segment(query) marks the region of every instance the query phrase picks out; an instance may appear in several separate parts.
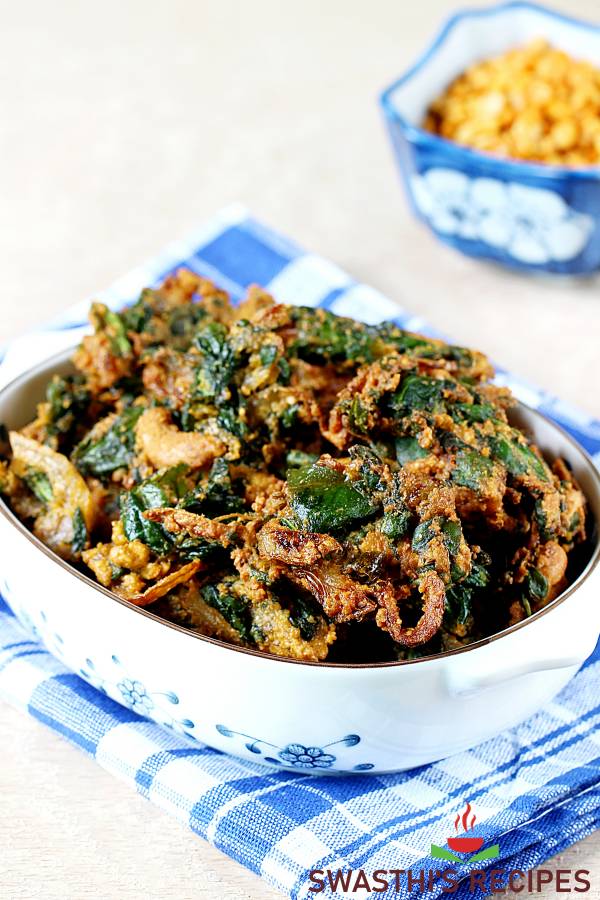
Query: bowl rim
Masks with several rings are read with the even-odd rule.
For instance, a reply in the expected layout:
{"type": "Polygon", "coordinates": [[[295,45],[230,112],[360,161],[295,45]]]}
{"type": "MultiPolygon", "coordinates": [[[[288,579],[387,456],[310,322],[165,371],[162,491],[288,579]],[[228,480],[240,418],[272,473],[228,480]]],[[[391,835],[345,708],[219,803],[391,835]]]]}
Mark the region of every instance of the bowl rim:
{"type": "Polygon", "coordinates": [[[502,157],[461,144],[428,131],[412,123],[398,111],[393,100],[395,91],[410,80],[425,67],[444,42],[452,30],[466,20],[491,16],[510,10],[531,10],[551,18],[597,33],[600,39],[600,25],[562,13],[528,0],[510,0],[488,7],[466,7],[457,11],[448,18],[425,49],[414,63],[380,93],[379,102],[386,116],[400,124],[408,139],[415,143],[443,151],[456,162],[485,162],[509,179],[519,174],[549,181],[569,177],[582,181],[600,181],[600,165],[574,166],[536,162],[502,157]]]}
{"type": "MultiPolygon", "coordinates": [[[[564,602],[586,582],[600,563],[600,528],[597,528],[595,544],[589,560],[580,574],[563,592],[546,606],[522,621],[465,646],[415,659],[366,663],[347,663],[304,660],[274,655],[264,651],[239,646],[191,630],[161,617],[144,607],[138,606],[112,592],[59,556],[30,531],[11,509],[0,493],[0,515],[35,547],[69,574],[109,599],[161,625],[194,639],[206,642],[226,651],[232,651],[260,659],[326,670],[373,670],[408,666],[434,662],[475,650],[508,636],[538,621],[564,602]]],[[[70,362],[74,347],[70,347],[52,355],[14,378],[0,389],[0,406],[5,395],[41,374],[44,370],[70,362]]],[[[600,472],[587,451],[560,425],[538,410],[518,400],[517,405],[537,417],[559,433],[582,457],[588,469],[600,498],[600,472]]]]}

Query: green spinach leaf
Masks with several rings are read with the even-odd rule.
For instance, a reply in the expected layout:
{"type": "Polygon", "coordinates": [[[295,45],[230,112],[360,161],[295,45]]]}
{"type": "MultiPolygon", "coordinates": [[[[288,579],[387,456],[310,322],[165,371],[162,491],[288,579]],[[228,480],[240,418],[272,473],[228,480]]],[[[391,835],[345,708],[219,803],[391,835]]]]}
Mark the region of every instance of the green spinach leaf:
{"type": "Polygon", "coordinates": [[[304,530],[322,533],[343,531],[356,521],[370,517],[376,510],[378,506],[341,472],[315,464],[288,472],[288,486],[291,506],[297,519],[304,530]]]}
{"type": "Polygon", "coordinates": [[[433,540],[441,535],[451,558],[455,557],[460,547],[462,534],[460,522],[440,516],[436,516],[429,520],[420,523],[415,529],[412,541],[412,549],[420,555],[424,553],[433,540]]]}
{"type": "Polygon", "coordinates": [[[223,617],[239,634],[244,641],[251,642],[252,638],[252,625],[250,613],[250,606],[248,600],[226,590],[224,585],[219,590],[219,585],[209,584],[202,587],[201,594],[206,603],[218,611],[223,617]]]}
{"type": "Polygon", "coordinates": [[[53,491],[51,483],[47,475],[42,471],[29,467],[23,477],[23,479],[36,498],[46,505],[53,499],[53,491]]]}
{"type": "Polygon", "coordinates": [[[185,509],[211,517],[241,511],[244,507],[244,502],[234,489],[228,462],[222,458],[218,458],[213,463],[210,471],[205,481],[200,483],[191,491],[184,495],[179,505],[185,509]]]}
{"type": "Polygon", "coordinates": [[[135,443],[135,425],[144,410],[138,405],[125,410],[113,423],[108,430],[98,439],[90,437],[84,438],[75,449],[73,456],[74,464],[84,473],[99,476],[107,475],[119,468],[128,466],[133,458],[135,443]]]}
{"type": "Polygon", "coordinates": [[[452,481],[457,484],[475,491],[481,490],[486,479],[492,476],[494,469],[494,462],[489,458],[484,456],[474,449],[462,449],[457,452],[455,459],[455,465],[451,475],[452,481]]]}
{"type": "Polygon", "coordinates": [[[532,568],[528,573],[526,581],[528,594],[531,599],[538,601],[543,601],[548,594],[549,586],[547,578],[536,568],[532,568]]]}
{"type": "Polygon", "coordinates": [[[405,416],[416,410],[429,411],[441,411],[444,407],[444,392],[452,384],[443,379],[437,379],[426,376],[412,374],[405,377],[402,382],[399,390],[390,398],[390,405],[399,417],[405,416]]]}
{"type": "Polygon", "coordinates": [[[153,315],[153,310],[152,301],[155,293],[150,290],[144,290],[137,301],[133,305],[122,310],[120,314],[122,322],[126,332],[130,331],[140,334],[145,331],[153,315]]]}
{"type": "Polygon", "coordinates": [[[196,378],[195,392],[197,396],[208,399],[217,400],[224,398],[236,366],[235,354],[231,345],[228,340],[227,328],[221,323],[214,321],[209,321],[198,330],[195,337],[195,343],[202,353],[202,362],[197,371],[196,378]]]}
{"type": "Polygon", "coordinates": [[[448,621],[464,625],[472,612],[473,599],[476,593],[489,585],[490,581],[490,575],[488,567],[492,560],[486,553],[481,553],[477,559],[472,562],[470,573],[461,581],[449,587],[446,592],[446,616],[448,621]]]}
{"type": "Polygon", "coordinates": [[[293,468],[301,467],[309,465],[315,462],[319,457],[315,454],[296,449],[291,449],[286,456],[286,463],[288,467],[293,468]]]}
{"type": "Polygon", "coordinates": [[[117,356],[123,357],[131,355],[132,351],[132,346],[127,336],[127,329],[125,321],[121,315],[109,309],[105,309],[103,316],[103,320],[104,330],[109,340],[112,352],[117,356]]]}
{"type": "Polygon", "coordinates": [[[304,640],[309,641],[313,639],[317,632],[319,627],[323,620],[323,615],[315,601],[310,598],[305,596],[295,595],[292,600],[289,618],[291,623],[299,629],[301,636],[304,640]]]}
{"type": "Polygon", "coordinates": [[[78,507],[75,512],[72,519],[73,529],[72,549],[74,554],[79,555],[85,549],[88,539],[88,534],[86,525],[80,508],[78,507]]]}
{"type": "Polygon", "coordinates": [[[159,488],[146,485],[144,490],[140,491],[140,486],[135,487],[131,491],[122,493],[120,499],[121,519],[125,535],[129,541],[139,540],[159,555],[166,555],[172,548],[172,536],[158,523],[152,522],[145,518],[143,514],[145,510],[162,505],[162,495],[159,488]]]}
{"type": "Polygon", "coordinates": [[[426,457],[429,453],[423,448],[422,448],[415,437],[405,436],[407,437],[398,437],[395,442],[396,456],[398,461],[402,466],[409,462],[426,457]]]}
{"type": "Polygon", "coordinates": [[[77,375],[63,377],[56,375],[50,380],[46,389],[46,400],[48,404],[48,419],[46,427],[48,435],[59,437],[59,445],[71,437],[78,423],[86,411],[90,400],[90,393],[84,384],[83,376],[77,375]]]}
{"type": "Polygon", "coordinates": [[[537,456],[529,446],[519,443],[518,439],[511,440],[501,435],[494,435],[489,437],[489,445],[492,452],[506,467],[507,471],[514,476],[532,474],[546,483],[549,479],[546,467],[542,460],[537,456]]]}
{"type": "Polygon", "coordinates": [[[397,512],[385,512],[379,526],[380,531],[392,540],[396,540],[404,536],[408,532],[411,516],[409,510],[403,509],[397,512]]]}
{"type": "Polygon", "coordinates": [[[470,422],[482,423],[494,417],[496,410],[492,404],[485,402],[483,403],[474,403],[470,404],[464,403],[458,403],[454,405],[453,412],[456,418],[461,419],[463,418],[470,422]]]}

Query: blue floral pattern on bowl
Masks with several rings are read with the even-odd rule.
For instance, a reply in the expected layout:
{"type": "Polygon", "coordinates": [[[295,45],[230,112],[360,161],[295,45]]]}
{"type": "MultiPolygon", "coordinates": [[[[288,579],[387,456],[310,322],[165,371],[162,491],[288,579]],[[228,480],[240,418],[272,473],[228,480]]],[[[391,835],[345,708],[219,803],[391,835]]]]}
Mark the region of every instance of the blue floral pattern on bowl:
{"type": "Polygon", "coordinates": [[[264,761],[274,765],[307,770],[324,769],[334,769],[335,771],[360,772],[368,771],[375,766],[371,763],[359,763],[348,767],[339,764],[337,755],[327,752],[333,746],[348,747],[355,747],[362,741],[358,734],[350,734],[319,747],[293,742],[281,747],[263,739],[257,738],[245,733],[236,731],[222,724],[216,724],[216,730],[223,736],[229,738],[243,738],[246,750],[253,754],[260,755],[264,761]],[[276,750],[276,755],[271,755],[272,750],[276,750]],[[266,752],[264,748],[271,748],[266,752]]]}
{"type": "Polygon", "coordinates": [[[541,265],[556,261],[564,262],[576,258],[585,249],[594,227],[593,217],[570,208],[558,193],[544,188],[537,188],[491,178],[471,178],[455,169],[435,167],[411,178],[411,187],[415,204],[422,215],[436,232],[448,235],[456,235],[466,240],[485,242],[521,263],[541,265]]]}
{"type": "Polygon", "coordinates": [[[288,744],[278,755],[280,760],[293,766],[300,768],[329,768],[335,763],[336,759],[334,755],[326,753],[323,748],[313,747],[306,747],[300,744],[288,744]]]}
{"type": "Polygon", "coordinates": [[[126,678],[117,683],[117,688],[120,692],[124,702],[134,710],[142,715],[148,716],[154,708],[154,702],[152,698],[148,693],[144,685],[140,681],[126,678]]]}
{"type": "Polygon", "coordinates": [[[191,719],[175,715],[172,708],[179,706],[180,700],[176,693],[172,691],[150,689],[138,679],[129,675],[123,667],[119,658],[113,654],[109,661],[105,660],[102,668],[103,674],[112,669],[113,678],[98,675],[98,669],[92,660],[88,658],[77,673],[89,683],[140,715],[152,719],[158,723],[178,732],[194,736],[195,723],[191,719]]]}
{"type": "Polygon", "coordinates": [[[128,672],[116,654],[102,661],[102,666],[97,666],[91,658],[87,658],[77,667],[66,657],[63,637],[52,626],[43,610],[34,614],[24,609],[17,601],[9,583],[4,578],[1,585],[3,594],[9,602],[14,613],[29,633],[38,641],[43,642],[51,654],[63,662],[87,682],[108,696],[137,713],[179,733],[194,737],[195,723],[189,718],[175,715],[172,708],[180,706],[179,696],[172,690],[151,689],[128,672]],[[103,674],[99,674],[100,668],[103,674]]]}
{"type": "MultiPolygon", "coordinates": [[[[66,659],[63,639],[51,625],[44,611],[32,615],[17,603],[9,584],[3,578],[2,591],[10,603],[13,610],[27,630],[38,640],[43,642],[49,651],[95,688],[135,712],[177,732],[199,740],[194,721],[174,714],[174,709],[181,703],[178,696],[174,691],[153,689],[129,673],[116,654],[98,661],[98,665],[90,658],[86,658],[79,667],[74,667],[71,661],[66,659]]],[[[220,723],[215,726],[218,733],[227,738],[243,738],[245,749],[255,756],[260,756],[264,762],[284,768],[317,772],[327,770],[338,772],[365,772],[375,767],[373,763],[361,762],[348,766],[329,750],[333,747],[352,748],[360,744],[361,738],[356,734],[350,734],[321,746],[292,742],[279,746],[265,740],[233,730],[220,723]]]]}
{"type": "Polygon", "coordinates": [[[600,55],[600,28],[523,0],[454,14],[414,66],[381,94],[381,103],[398,165],[413,209],[440,240],[467,255],[489,259],[522,271],[585,274],[600,270],[600,166],[573,168],[497,157],[448,140],[419,127],[426,107],[450,81],[476,59],[492,56],[535,37],[546,37],[555,44],[553,35],[560,34],[566,51],[576,55],[584,40],[587,55],[596,44],[595,56],[600,55]]]}

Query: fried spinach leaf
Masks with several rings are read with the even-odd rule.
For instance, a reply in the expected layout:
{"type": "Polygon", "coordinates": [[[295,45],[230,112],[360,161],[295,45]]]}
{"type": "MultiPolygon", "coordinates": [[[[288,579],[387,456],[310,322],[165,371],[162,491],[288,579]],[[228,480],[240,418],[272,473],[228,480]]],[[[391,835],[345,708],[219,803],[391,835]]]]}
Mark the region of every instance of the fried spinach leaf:
{"type": "Polygon", "coordinates": [[[248,426],[241,418],[239,412],[231,406],[221,405],[219,411],[217,418],[217,424],[226,431],[241,440],[247,437],[249,430],[248,426]]]}
{"type": "Polygon", "coordinates": [[[271,365],[277,357],[279,351],[277,346],[273,344],[265,344],[260,348],[259,355],[261,365],[266,366],[271,365]]]}
{"type": "Polygon", "coordinates": [[[481,403],[474,403],[470,404],[464,403],[458,403],[454,405],[453,412],[459,420],[463,418],[470,422],[482,423],[489,419],[493,418],[496,413],[494,406],[486,402],[481,403]]]}
{"type": "Polygon", "coordinates": [[[84,438],[75,449],[72,457],[75,464],[83,473],[99,476],[107,475],[119,468],[129,466],[134,454],[135,438],[134,426],[144,410],[141,406],[128,408],[119,416],[115,420],[104,434],[98,440],[91,437],[84,438]]]}
{"type": "Polygon", "coordinates": [[[316,310],[308,307],[297,307],[291,312],[296,329],[296,336],[290,347],[290,351],[306,361],[318,363],[352,361],[358,363],[372,362],[374,358],[373,345],[377,335],[373,328],[353,320],[337,316],[326,310],[320,309],[316,310]]]}
{"type": "Polygon", "coordinates": [[[536,568],[532,568],[528,573],[526,581],[528,594],[531,599],[538,601],[543,601],[548,594],[549,586],[547,578],[536,568]]]}
{"type": "Polygon", "coordinates": [[[207,399],[216,400],[223,398],[236,366],[235,354],[231,345],[228,340],[228,330],[221,322],[209,321],[198,330],[195,337],[195,344],[202,353],[202,361],[196,373],[196,379],[195,392],[197,396],[207,399]]]}
{"type": "MultiPolygon", "coordinates": [[[[143,515],[144,511],[152,508],[177,506],[189,509],[195,491],[190,491],[187,477],[189,470],[185,464],[179,464],[156,474],[137,485],[128,492],[122,493],[120,503],[121,517],[125,533],[129,540],[139,539],[160,556],[172,551],[185,560],[204,559],[222,550],[220,544],[183,533],[175,535],[169,532],[159,524],[148,521],[143,515]]],[[[206,508],[201,503],[193,509],[206,515],[209,510],[214,514],[222,514],[225,510],[226,502],[217,473],[223,474],[223,465],[227,470],[227,463],[223,460],[216,460],[203,493],[199,496],[203,498],[210,497],[206,508]]]]}
{"type": "Polygon", "coordinates": [[[72,549],[74,554],[78,555],[85,549],[88,539],[88,534],[83,515],[80,508],[78,507],[75,512],[72,519],[73,529],[72,549]]]}
{"type": "Polygon", "coordinates": [[[130,332],[140,333],[144,332],[152,317],[153,313],[152,299],[154,298],[154,292],[148,289],[144,289],[139,298],[132,306],[128,307],[121,311],[120,315],[123,326],[126,332],[130,332]]]}
{"type": "Polygon", "coordinates": [[[185,561],[202,560],[219,555],[225,555],[225,552],[220,544],[206,540],[206,539],[189,535],[184,533],[177,535],[172,535],[174,551],[185,561]]]}
{"type": "Polygon", "coordinates": [[[243,499],[235,492],[228,463],[224,458],[217,458],[213,463],[210,471],[205,481],[200,483],[191,491],[184,495],[179,505],[185,509],[211,517],[239,511],[244,508],[243,499]]]}
{"type": "Polygon", "coordinates": [[[389,353],[416,351],[416,355],[430,357],[452,355],[461,348],[451,348],[433,343],[426,338],[405,331],[393,323],[386,322],[374,325],[369,325],[336,315],[326,310],[298,307],[293,310],[292,315],[296,330],[296,336],[290,348],[297,356],[310,362],[324,363],[331,362],[351,362],[357,365],[371,362],[389,353]]]}
{"type": "Polygon", "coordinates": [[[244,641],[251,642],[252,638],[252,625],[250,613],[250,606],[248,600],[226,590],[226,585],[222,585],[222,591],[217,584],[207,584],[201,590],[202,597],[208,605],[217,610],[223,617],[239,634],[244,641]]]}
{"type": "Polygon", "coordinates": [[[405,416],[416,410],[431,411],[441,411],[444,407],[444,391],[453,385],[443,379],[437,379],[426,376],[413,374],[405,377],[402,382],[399,390],[390,398],[390,405],[399,417],[405,416]]]}
{"type": "Polygon", "coordinates": [[[477,491],[481,489],[485,480],[493,475],[494,468],[494,464],[492,460],[484,456],[476,450],[470,449],[462,449],[457,452],[455,460],[455,465],[452,471],[451,476],[453,482],[461,486],[477,491]]]}
{"type": "Polygon", "coordinates": [[[474,596],[477,591],[488,586],[490,581],[490,575],[487,567],[491,561],[487,554],[481,553],[477,560],[472,563],[470,573],[460,582],[449,587],[446,592],[446,614],[447,620],[455,622],[460,625],[464,625],[471,614],[474,596]]]}
{"type": "Polygon", "coordinates": [[[309,641],[313,639],[318,630],[319,626],[323,620],[323,615],[317,603],[308,596],[295,595],[291,603],[291,609],[289,617],[291,623],[299,629],[301,636],[304,640],[309,641]]]}
{"type": "Polygon", "coordinates": [[[172,507],[188,492],[188,484],[185,478],[189,468],[183,463],[160,472],[132,488],[129,492],[123,492],[120,499],[121,519],[128,540],[140,540],[160,555],[168,553],[174,545],[182,548],[182,555],[192,558],[198,558],[198,555],[193,556],[190,551],[191,547],[185,546],[186,554],[183,553],[186,535],[175,536],[168,532],[158,523],[151,522],[142,515],[145,510],[163,507],[172,507]]]}
{"type": "Polygon", "coordinates": [[[108,340],[111,351],[115,356],[123,357],[131,355],[132,351],[132,347],[127,335],[127,327],[124,319],[121,314],[113,311],[103,304],[97,303],[93,303],[91,309],[91,318],[96,332],[104,334],[108,340]]]}
{"type": "Polygon", "coordinates": [[[462,534],[460,522],[440,516],[436,516],[429,520],[420,523],[415,529],[412,541],[412,549],[420,555],[424,553],[433,540],[441,535],[451,558],[455,557],[460,547],[462,534]]]}
{"type": "MultiPolygon", "coordinates": [[[[186,477],[189,472],[189,467],[184,463],[165,469],[138,485],[140,490],[151,490],[156,489],[163,498],[162,502],[156,505],[173,506],[182,498],[187,495],[189,487],[188,481],[186,477]]],[[[158,492],[156,496],[158,499],[158,492]]]]}
{"type": "Polygon", "coordinates": [[[547,469],[544,463],[533,451],[529,446],[520,443],[518,439],[512,440],[500,434],[496,434],[489,437],[489,445],[492,452],[506,467],[507,471],[512,475],[517,477],[521,475],[534,475],[541,480],[547,482],[549,478],[547,469]]]}
{"type": "Polygon", "coordinates": [[[422,448],[415,437],[406,436],[396,438],[395,444],[396,456],[398,461],[402,466],[409,462],[426,457],[429,453],[423,448],[422,448]]]}
{"type": "Polygon", "coordinates": [[[174,308],[170,311],[168,321],[170,333],[177,339],[174,343],[178,349],[187,350],[191,344],[193,340],[199,324],[207,315],[205,310],[199,303],[188,303],[174,308]]]}
{"type": "Polygon", "coordinates": [[[341,472],[316,463],[288,472],[288,486],[291,506],[302,528],[309,531],[322,533],[343,531],[354,522],[371,516],[377,510],[377,505],[341,472]]]}
{"type": "Polygon", "coordinates": [[[360,470],[359,468],[360,479],[353,484],[364,493],[370,495],[376,491],[382,491],[386,486],[381,477],[381,458],[373,448],[362,445],[354,445],[349,448],[348,453],[351,459],[356,460],[361,460],[360,470]]]}
{"type": "Polygon", "coordinates": [[[63,377],[55,375],[48,384],[46,391],[46,400],[48,404],[46,431],[49,436],[58,436],[60,444],[71,436],[78,422],[86,410],[90,400],[90,392],[84,385],[83,376],[75,375],[63,377]]]}
{"type": "Polygon", "coordinates": [[[40,501],[45,504],[49,503],[53,498],[53,491],[51,483],[47,475],[42,471],[29,467],[23,477],[23,479],[28,487],[36,497],[40,501]]]}
{"type": "Polygon", "coordinates": [[[402,509],[399,511],[389,511],[385,513],[380,523],[379,528],[381,532],[392,540],[396,540],[404,536],[408,531],[411,516],[408,509],[402,509]]]}
{"type": "Polygon", "coordinates": [[[309,465],[315,462],[319,457],[315,454],[296,449],[291,449],[286,456],[286,463],[288,467],[295,468],[309,465]]]}
{"type": "Polygon", "coordinates": [[[368,407],[363,403],[360,395],[356,394],[352,399],[347,410],[348,422],[349,427],[352,431],[364,434],[367,433],[369,426],[369,419],[370,415],[368,407]]]}
{"type": "Polygon", "coordinates": [[[131,490],[121,494],[120,503],[121,519],[125,535],[129,541],[139,540],[159,555],[166,555],[172,548],[172,538],[160,524],[152,522],[145,518],[143,514],[145,510],[162,505],[160,488],[147,486],[144,490],[140,491],[140,485],[131,490]]]}

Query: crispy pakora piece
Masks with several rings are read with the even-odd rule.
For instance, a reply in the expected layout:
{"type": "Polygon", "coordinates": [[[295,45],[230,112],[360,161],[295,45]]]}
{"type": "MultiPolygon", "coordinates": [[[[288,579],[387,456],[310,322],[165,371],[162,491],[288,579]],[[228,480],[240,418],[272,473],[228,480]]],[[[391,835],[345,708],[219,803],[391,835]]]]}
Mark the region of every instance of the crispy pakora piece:
{"type": "Polygon", "coordinates": [[[412,658],[462,646],[519,621],[555,599],[578,572],[588,529],[585,497],[563,460],[547,462],[512,417],[510,391],[492,384],[493,368],[483,354],[405,331],[393,323],[368,325],[319,309],[282,305],[256,285],[236,309],[224,291],[190,271],[181,270],[119,312],[95,303],[90,314],[94,330],[74,354],[75,374],[51,378],[34,420],[10,438],[0,432],[0,489],[15,511],[48,545],[119,596],[193,630],[242,646],[308,661],[374,661],[412,658]]]}
{"type": "Polygon", "coordinates": [[[11,471],[24,483],[39,502],[39,510],[32,507],[24,512],[33,516],[33,530],[36,535],[64,558],[72,560],[77,558],[87,544],[89,532],[93,524],[94,512],[91,493],[85,481],[67,457],[36,441],[18,432],[10,432],[10,441],[12,452],[11,471]]]}

